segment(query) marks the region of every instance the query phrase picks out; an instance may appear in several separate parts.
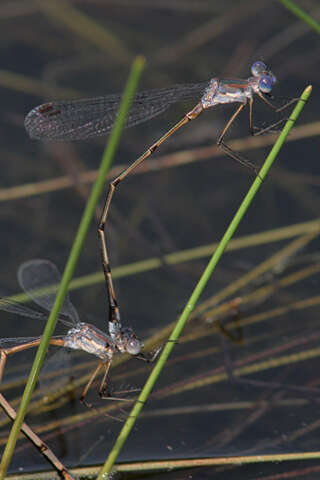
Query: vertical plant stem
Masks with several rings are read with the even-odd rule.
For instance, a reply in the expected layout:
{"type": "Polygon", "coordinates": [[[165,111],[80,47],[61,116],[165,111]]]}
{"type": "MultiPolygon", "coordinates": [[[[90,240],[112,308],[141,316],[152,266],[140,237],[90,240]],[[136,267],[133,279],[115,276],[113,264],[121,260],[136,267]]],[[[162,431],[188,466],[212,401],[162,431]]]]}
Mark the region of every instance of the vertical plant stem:
{"type": "Polygon", "coordinates": [[[36,384],[41,366],[45,357],[51,336],[55,328],[58,316],[66,294],[88,230],[94,214],[95,208],[105,184],[106,175],[112,163],[115,152],[120,140],[120,138],[130,106],[132,99],[137,87],[139,79],[145,64],[145,60],[143,56],[138,56],[133,63],[127,84],[124,92],[123,97],[110,138],[102,158],[98,177],[92,189],[88,202],[86,206],[66,265],[54,304],[49,317],[26,385],[18,412],[10,433],[2,458],[0,466],[0,480],[4,479],[13,454],[19,432],[28,408],[32,393],[36,384]]]}
{"type": "Polygon", "coordinates": [[[320,34],[320,24],[303,10],[291,0],[279,0],[283,5],[297,17],[302,21],[310,26],[316,33],[320,34]]]}
{"type": "Polygon", "coordinates": [[[98,476],[98,480],[106,480],[107,474],[111,472],[114,464],[144,405],[156,382],[168,358],[199,298],[203,291],[226,247],[233,235],[260,187],[267,174],[278,154],[285,140],[309,97],[313,88],[309,85],[304,91],[284,127],[267,158],[264,164],[249,190],[208,264],[187,303],[155,365],[125,423],[105,463],[98,476]]]}

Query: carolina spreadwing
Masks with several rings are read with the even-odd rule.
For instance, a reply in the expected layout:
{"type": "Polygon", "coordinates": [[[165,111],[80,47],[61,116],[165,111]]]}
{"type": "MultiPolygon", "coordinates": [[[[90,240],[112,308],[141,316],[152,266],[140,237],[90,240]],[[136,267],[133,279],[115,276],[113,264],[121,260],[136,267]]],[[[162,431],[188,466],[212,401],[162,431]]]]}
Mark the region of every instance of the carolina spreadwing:
{"type": "MultiPolygon", "coordinates": [[[[110,398],[105,396],[107,377],[114,353],[127,353],[145,361],[152,361],[157,356],[158,351],[149,356],[141,353],[143,343],[130,328],[124,327],[118,322],[109,322],[109,335],[100,330],[92,324],[81,322],[75,308],[67,295],[61,310],[59,321],[69,328],[66,335],[51,337],[50,344],[75,350],[82,350],[99,358],[99,362],[83,391],[80,398],[82,402],[86,404],[85,397],[91,385],[101,368],[104,368],[104,375],[100,384],[99,393],[102,398],[110,398]]],[[[54,264],[47,260],[38,259],[23,263],[18,270],[18,280],[21,287],[31,299],[46,311],[50,311],[53,305],[55,297],[55,291],[50,287],[57,286],[61,279],[60,272],[54,264]]],[[[0,339],[0,383],[2,379],[6,362],[8,356],[39,345],[41,337],[17,337],[0,339]]],[[[61,477],[67,480],[73,479],[64,466],[51,450],[25,422],[21,429],[24,434],[56,469],[61,477]]],[[[39,320],[47,320],[48,314],[25,306],[14,301],[8,297],[2,297],[0,301],[0,309],[21,316],[39,320]]],[[[0,392],[0,404],[10,419],[15,419],[16,412],[0,392]]]]}
{"type": "MultiPolygon", "coordinates": [[[[104,398],[108,373],[115,353],[127,353],[145,361],[153,361],[158,352],[149,355],[141,353],[143,344],[130,327],[123,327],[119,322],[109,322],[109,335],[91,324],[80,321],[77,311],[67,295],[61,310],[59,321],[69,328],[66,335],[54,336],[50,341],[51,345],[77,350],[81,350],[98,357],[100,361],[90,378],[81,395],[81,401],[85,403],[85,397],[96,376],[103,367],[104,373],[99,390],[100,396],[104,398]]],[[[49,260],[37,259],[23,263],[18,270],[18,280],[21,287],[28,296],[41,307],[47,311],[51,310],[55,297],[55,292],[49,291],[50,287],[59,284],[61,277],[60,273],[56,266],[49,260]],[[43,293],[36,294],[42,290],[43,293]]],[[[39,345],[41,337],[18,337],[0,339],[0,382],[1,382],[6,362],[8,356],[39,345]]],[[[47,319],[48,314],[35,310],[17,303],[8,297],[0,298],[0,309],[8,312],[35,319],[42,320],[47,319]]]]}
{"type": "MultiPolygon", "coordinates": [[[[259,96],[269,107],[279,112],[297,100],[292,100],[280,108],[273,105],[269,100],[276,78],[263,62],[257,61],[251,67],[251,76],[246,79],[225,79],[213,78],[207,83],[183,85],[177,85],[167,89],[154,90],[138,93],[134,99],[126,123],[126,127],[130,127],[148,120],[163,112],[176,102],[188,100],[201,95],[200,101],[177,123],[170,129],[127,168],[110,183],[98,229],[101,244],[102,262],[109,298],[109,325],[116,325],[120,323],[120,315],[113,284],[105,232],[105,227],[112,200],[116,187],[163,143],[180,128],[196,118],[206,110],[220,104],[239,103],[239,105],[217,138],[217,144],[230,156],[241,163],[255,169],[255,166],[229,148],[223,140],[231,125],[248,103],[249,109],[249,130],[252,135],[260,134],[269,130],[282,121],[275,123],[262,131],[256,132],[253,123],[253,101],[254,95],[259,96]]],[[[122,95],[106,95],[108,96],[68,101],[61,101],[46,103],[31,110],[25,120],[25,127],[31,138],[47,141],[58,141],[81,140],[104,134],[110,131],[115,120],[122,95]]]]}

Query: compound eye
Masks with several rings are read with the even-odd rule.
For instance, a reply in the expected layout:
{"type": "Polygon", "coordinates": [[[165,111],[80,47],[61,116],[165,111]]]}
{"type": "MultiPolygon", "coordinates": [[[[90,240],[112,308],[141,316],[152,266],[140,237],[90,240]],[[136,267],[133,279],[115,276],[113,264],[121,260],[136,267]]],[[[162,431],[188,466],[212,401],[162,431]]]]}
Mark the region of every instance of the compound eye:
{"type": "Polygon", "coordinates": [[[254,77],[259,76],[262,72],[266,72],[267,71],[267,67],[266,66],[263,62],[259,61],[258,61],[254,63],[253,64],[251,67],[251,72],[254,77]]]}
{"type": "Polygon", "coordinates": [[[269,76],[262,76],[259,81],[258,87],[259,85],[259,90],[264,93],[270,93],[272,89],[273,85],[273,78],[269,76]]]}
{"type": "Polygon", "coordinates": [[[131,338],[127,343],[126,348],[127,352],[132,355],[137,355],[139,352],[140,354],[141,346],[141,341],[136,338],[131,338]]]}

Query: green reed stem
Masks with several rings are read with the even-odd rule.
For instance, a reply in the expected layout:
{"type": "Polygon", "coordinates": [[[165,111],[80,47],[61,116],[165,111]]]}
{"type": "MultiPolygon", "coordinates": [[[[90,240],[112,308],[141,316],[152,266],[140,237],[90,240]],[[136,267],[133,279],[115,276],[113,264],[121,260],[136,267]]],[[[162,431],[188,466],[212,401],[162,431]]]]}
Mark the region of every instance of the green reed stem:
{"type": "Polygon", "coordinates": [[[305,23],[309,25],[316,33],[320,34],[320,24],[303,10],[292,1],[290,0],[279,0],[282,4],[296,16],[305,23]]]}
{"type": "Polygon", "coordinates": [[[65,268],[55,301],[46,325],[22,398],[21,403],[11,430],[2,458],[0,466],[0,480],[4,479],[13,454],[19,432],[22,424],[43,362],[48,348],[49,342],[56,325],[57,319],[75,269],[83,244],[94,214],[96,206],[104,186],[107,173],[112,163],[121,135],[131,103],[133,97],[137,87],[139,79],[145,64],[145,58],[138,55],[132,65],[131,70],[116,120],[108,143],[102,158],[98,177],[92,189],[88,202],[86,206],[65,268]]]}

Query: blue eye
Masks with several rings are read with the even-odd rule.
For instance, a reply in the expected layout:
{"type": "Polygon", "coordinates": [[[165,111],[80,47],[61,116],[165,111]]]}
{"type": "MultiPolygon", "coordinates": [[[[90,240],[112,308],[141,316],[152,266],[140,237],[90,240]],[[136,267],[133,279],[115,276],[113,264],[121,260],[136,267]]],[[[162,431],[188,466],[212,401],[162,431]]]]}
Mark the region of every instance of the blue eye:
{"type": "Polygon", "coordinates": [[[251,72],[253,76],[257,76],[261,74],[262,72],[266,72],[267,71],[267,67],[266,66],[263,62],[259,61],[258,61],[254,63],[253,64],[251,67],[251,72]]]}
{"type": "Polygon", "coordinates": [[[264,93],[270,93],[272,89],[273,85],[273,77],[271,77],[266,75],[261,77],[258,84],[259,88],[260,91],[264,93]]]}

